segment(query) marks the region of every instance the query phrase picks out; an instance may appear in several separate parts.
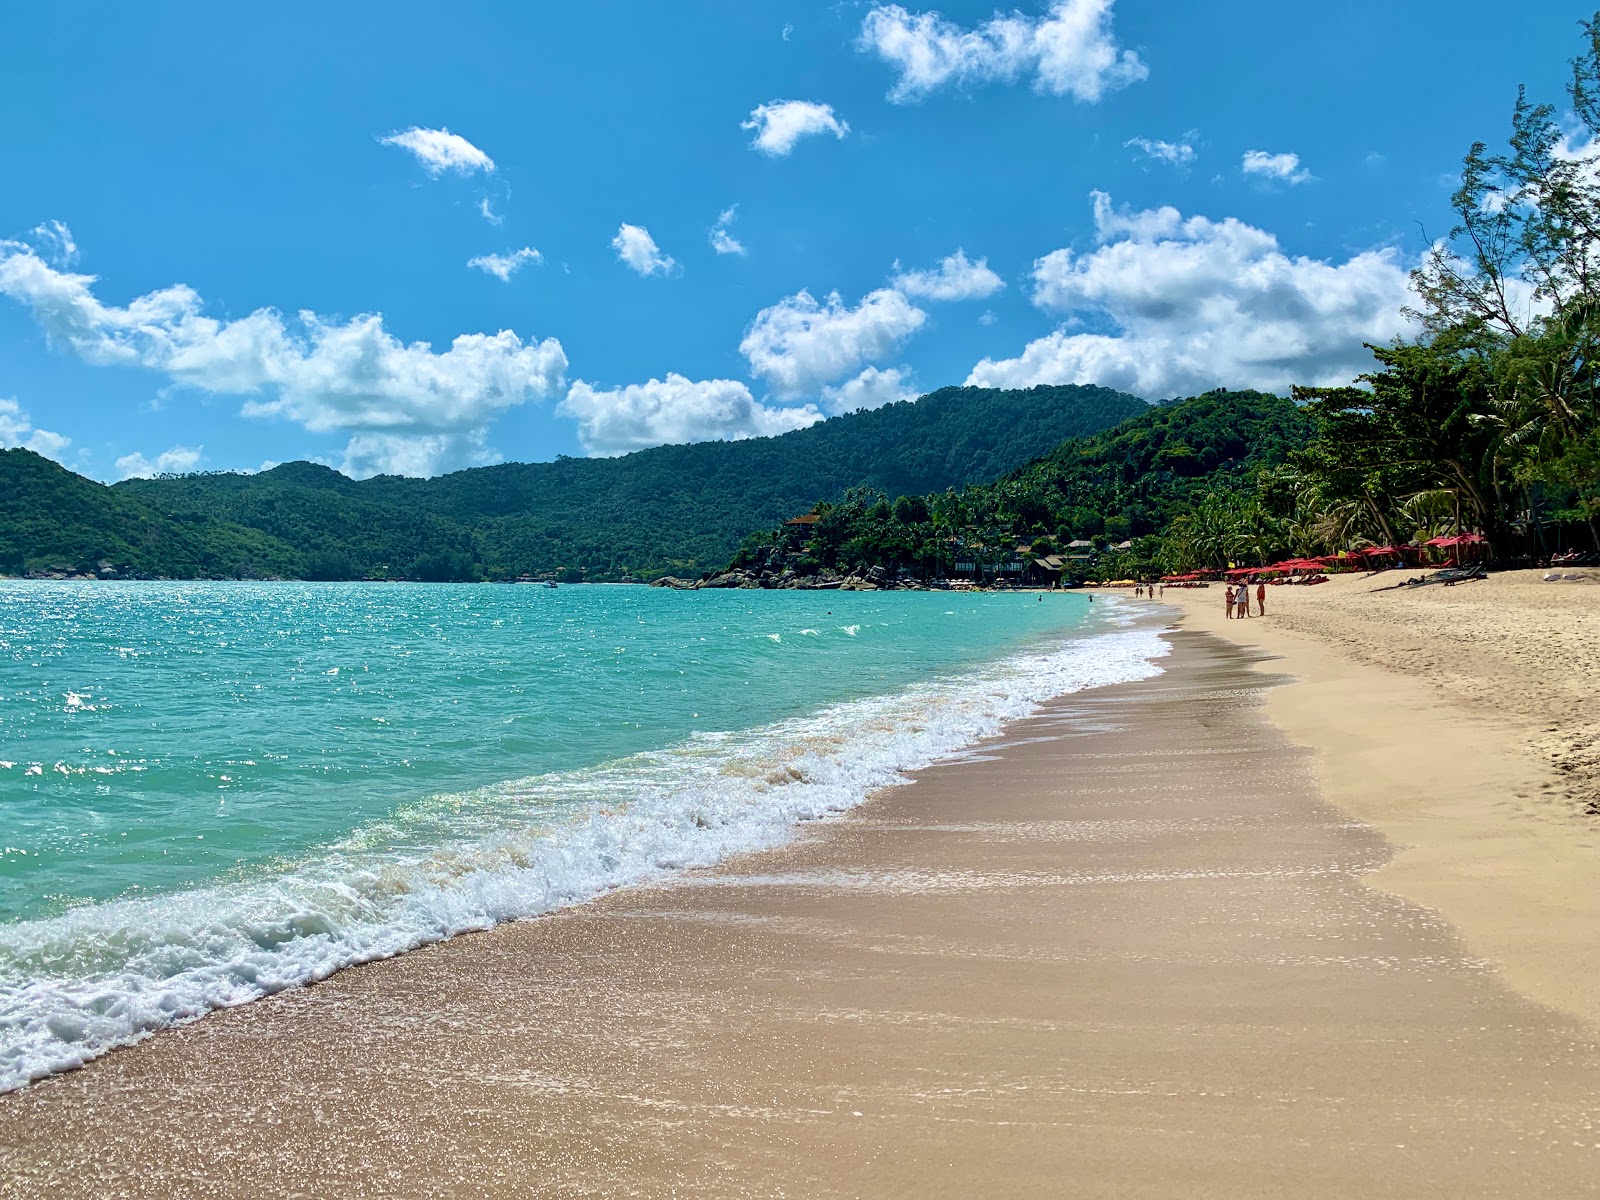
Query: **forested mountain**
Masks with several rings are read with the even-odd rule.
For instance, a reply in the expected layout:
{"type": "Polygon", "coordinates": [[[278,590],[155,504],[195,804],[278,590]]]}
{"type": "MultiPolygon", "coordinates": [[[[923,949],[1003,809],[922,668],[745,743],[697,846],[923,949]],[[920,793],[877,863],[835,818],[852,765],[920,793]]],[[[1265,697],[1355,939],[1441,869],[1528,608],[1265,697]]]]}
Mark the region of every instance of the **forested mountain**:
{"type": "Polygon", "coordinates": [[[103,566],[119,575],[189,578],[294,574],[302,560],[296,550],[271,536],[199,513],[172,518],[135,497],[74,474],[57,463],[25,449],[0,450],[0,574],[99,572],[103,566]]]}
{"type": "MultiPolygon", "coordinates": [[[[1019,542],[1042,554],[1064,549],[1075,539],[1097,544],[1144,541],[1128,552],[1099,559],[1093,573],[1117,575],[1150,568],[1157,535],[1205,495],[1236,488],[1253,495],[1261,471],[1281,465],[1310,442],[1314,422],[1290,400],[1264,393],[1219,391],[1150,408],[1106,431],[1070,439],[991,484],[894,499],[871,487],[852,489],[841,502],[818,505],[819,521],[807,528],[780,526],[748,537],[732,565],[736,568],[784,568],[801,575],[825,571],[860,574],[874,568],[930,578],[947,573],[955,560],[994,562],[1011,557],[1019,542]]],[[[1068,573],[1091,574],[1087,566],[1068,573]]]]}
{"type": "MultiPolygon", "coordinates": [[[[653,448],[616,459],[573,459],[477,468],[430,480],[384,477],[356,481],[313,463],[290,463],[257,475],[213,474],[125,481],[107,493],[193,527],[198,521],[233,552],[244,526],[278,557],[239,555],[248,572],[319,578],[476,579],[550,574],[597,579],[697,573],[727,561],[745,534],[862,483],[895,496],[989,481],[1070,437],[1098,431],[1149,407],[1136,397],[1097,387],[1039,387],[1025,390],[945,388],[921,399],[835,418],[781,437],[653,448]]],[[[16,548],[20,559],[32,562],[53,542],[49,510],[40,507],[16,548]]],[[[139,567],[151,575],[237,574],[223,555],[201,569],[190,551],[180,564],[139,567]]],[[[118,555],[98,552],[81,567],[118,555]]]]}

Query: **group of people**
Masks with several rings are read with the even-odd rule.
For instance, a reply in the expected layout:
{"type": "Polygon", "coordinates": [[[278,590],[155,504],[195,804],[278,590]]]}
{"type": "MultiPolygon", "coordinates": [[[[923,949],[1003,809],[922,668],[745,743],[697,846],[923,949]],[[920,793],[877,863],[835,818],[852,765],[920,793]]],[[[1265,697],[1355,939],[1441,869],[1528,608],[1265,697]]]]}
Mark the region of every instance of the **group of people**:
{"type": "MultiPolygon", "coordinates": [[[[1225,604],[1226,616],[1230,619],[1238,618],[1242,619],[1251,616],[1249,583],[1241,583],[1237,585],[1230,584],[1226,589],[1225,604]]],[[[1257,583],[1255,597],[1258,616],[1265,616],[1265,584],[1257,583]]]]}
{"type": "Polygon", "coordinates": [[[1140,584],[1136,585],[1136,598],[1146,598],[1153,599],[1157,598],[1159,594],[1164,593],[1164,585],[1153,584],[1140,584]]]}

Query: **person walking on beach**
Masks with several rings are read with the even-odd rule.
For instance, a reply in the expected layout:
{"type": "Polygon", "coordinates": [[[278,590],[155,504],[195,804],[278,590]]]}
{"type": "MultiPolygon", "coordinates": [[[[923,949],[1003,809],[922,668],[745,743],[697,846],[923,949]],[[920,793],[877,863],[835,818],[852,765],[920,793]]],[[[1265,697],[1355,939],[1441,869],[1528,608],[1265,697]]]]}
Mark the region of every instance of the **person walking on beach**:
{"type": "Polygon", "coordinates": [[[1264,617],[1265,613],[1265,589],[1264,582],[1258,582],[1256,590],[1256,596],[1258,611],[1258,615],[1264,617]]]}

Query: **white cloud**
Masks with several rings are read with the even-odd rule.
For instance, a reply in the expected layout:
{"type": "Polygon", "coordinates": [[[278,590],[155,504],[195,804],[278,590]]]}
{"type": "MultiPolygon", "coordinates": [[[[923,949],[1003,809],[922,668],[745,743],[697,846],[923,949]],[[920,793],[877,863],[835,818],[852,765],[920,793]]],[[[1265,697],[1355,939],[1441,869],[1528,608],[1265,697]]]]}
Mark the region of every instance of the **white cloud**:
{"type": "Polygon", "coordinates": [[[1034,303],[1065,315],[1067,326],[1029,344],[1016,359],[980,361],[965,382],[979,386],[1022,387],[1045,383],[1092,383],[1119,388],[1152,399],[1199,392],[1217,386],[1282,390],[1291,384],[1332,385],[1347,383],[1373,365],[1364,342],[1383,344],[1409,328],[1400,308],[1413,302],[1406,265],[1391,248],[1368,250],[1341,263],[1286,255],[1271,234],[1234,219],[1185,218],[1173,208],[1137,212],[1115,211],[1105,194],[1093,195],[1098,246],[1085,254],[1060,249],[1036,261],[1034,303]],[[1112,332],[1069,332],[1088,322],[1112,332]]]}
{"type": "Polygon", "coordinates": [[[1138,149],[1147,157],[1153,160],[1180,167],[1192,164],[1196,157],[1196,152],[1192,144],[1186,139],[1175,143],[1141,137],[1128,138],[1123,147],[1138,149]]]}
{"type": "Polygon", "coordinates": [[[805,289],[759,312],[739,344],[754,374],[764,377],[779,396],[805,395],[856,370],[868,362],[890,354],[925,322],[926,314],[895,289],[879,289],[865,296],[855,308],[846,308],[838,292],[831,292],[821,304],[805,289]]]}
{"type": "Polygon", "coordinates": [[[602,391],[581,380],[575,381],[557,411],[578,420],[580,441],[591,456],[615,456],[651,446],[717,440],[735,440],[779,434],[806,427],[822,419],[822,414],[811,403],[800,407],[765,406],[756,401],[744,382],[722,379],[694,381],[670,372],[666,378],[602,391]]]}
{"type": "Polygon", "coordinates": [[[987,310],[978,317],[978,324],[985,326],[991,326],[997,323],[998,319],[997,315],[991,310],[987,310]]]}
{"type": "Polygon", "coordinates": [[[23,448],[58,461],[70,444],[70,439],[60,434],[34,427],[28,412],[22,409],[16,399],[0,399],[0,449],[23,448]]]}
{"type": "Polygon", "coordinates": [[[998,14],[974,29],[965,29],[937,12],[911,13],[899,4],[876,5],[867,13],[856,48],[876,54],[899,72],[888,98],[895,102],[912,102],[947,84],[962,87],[999,81],[1008,83],[1031,73],[1036,91],[1093,103],[1109,91],[1146,79],[1149,70],[1133,50],[1119,50],[1110,30],[1113,0],[1053,0],[1047,16],[1036,20],[1017,12],[998,14]]]}
{"type": "Polygon", "coordinates": [[[78,247],[67,225],[61,221],[52,219],[35,227],[30,232],[35,250],[47,261],[60,269],[74,265],[80,257],[78,247]]]}
{"type": "Polygon", "coordinates": [[[611,243],[617,253],[618,259],[643,277],[669,273],[677,266],[676,260],[662,253],[646,228],[623,223],[611,243]]]}
{"type": "Polygon", "coordinates": [[[176,445],[159,454],[152,460],[148,459],[141,453],[133,453],[118,458],[115,463],[119,479],[138,478],[151,478],[165,474],[180,474],[192,471],[199,462],[203,450],[203,446],[189,447],[176,445]]]}
{"type": "Polygon", "coordinates": [[[479,211],[485,220],[495,226],[503,225],[503,217],[493,212],[489,197],[480,197],[478,204],[479,211]]]}
{"type": "Polygon", "coordinates": [[[1273,154],[1258,150],[1247,150],[1241,159],[1241,168],[1245,173],[1293,185],[1310,181],[1313,177],[1309,171],[1301,167],[1298,155],[1293,153],[1283,153],[1273,154]]]}
{"type": "Polygon", "coordinates": [[[718,255],[734,254],[744,256],[747,252],[746,247],[729,232],[729,227],[736,218],[738,205],[733,205],[721,212],[716,222],[709,231],[709,243],[718,255]]]}
{"type": "Polygon", "coordinates": [[[403,343],[386,330],[381,315],[363,314],[338,323],[302,310],[294,328],[277,310],[261,309],[232,321],[203,316],[201,296],[185,285],[175,285],[137,297],[123,307],[102,303],[93,292],[95,277],[54,270],[26,244],[0,241],[0,293],[27,305],[50,337],[93,365],[139,367],[163,372],[175,385],[249,397],[241,411],[247,416],[288,418],[314,433],[350,433],[346,469],[362,473],[378,462],[404,462],[411,473],[426,474],[494,460],[485,442],[487,426],[505,410],[561,390],[568,360],[556,339],[525,342],[511,330],[460,335],[441,353],[426,342],[403,343]]]}
{"type": "Polygon", "coordinates": [[[526,246],[506,254],[489,254],[476,256],[467,262],[468,268],[476,268],[496,277],[503,282],[509,282],[511,276],[528,263],[538,264],[542,262],[542,256],[538,250],[526,246]]]}
{"type": "Polygon", "coordinates": [[[786,42],[790,41],[795,28],[792,23],[786,23],[783,27],[781,32],[782,40],[786,42]]]}
{"type": "Polygon", "coordinates": [[[436,177],[448,170],[465,175],[480,171],[491,174],[497,167],[487,154],[464,138],[443,128],[435,129],[414,127],[379,139],[380,144],[395,146],[410,152],[431,176],[436,177]]]}
{"type": "Polygon", "coordinates": [[[789,155],[798,141],[807,136],[831,133],[840,140],[849,132],[849,124],[837,117],[831,105],[802,101],[773,101],[758,106],[741,125],[741,130],[756,131],[751,146],[770,156],[779,157],[789,155]]]}
{"type": "Polygon", "coordinates": [[[905,272],[896,275],[891,282],[895,287],[911,296],[938,301],[954,301],[987,298],[1004,287],[1004,281],[988,267],[986,257],[971,262],[959,247],[955,253],[942,259],[937,269],[905,272]]]}
{"type": "Polygon", "coordinates": [[[905,368],[881,369],[869,366],[856,376],[836,387],[825,387],[822,391],[824,401],[831,412],[837,414],[877,408],[890,403],[916,399],[918,395],[905,368]]]}

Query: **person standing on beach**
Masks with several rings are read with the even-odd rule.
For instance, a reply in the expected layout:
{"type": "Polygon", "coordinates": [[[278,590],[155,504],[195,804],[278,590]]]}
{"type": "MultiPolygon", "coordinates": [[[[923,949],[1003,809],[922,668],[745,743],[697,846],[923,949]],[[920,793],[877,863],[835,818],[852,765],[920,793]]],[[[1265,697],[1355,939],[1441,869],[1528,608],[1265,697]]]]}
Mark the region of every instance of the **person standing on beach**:
{"type": "Polygon", "coordinates": [[[1225,612],[1227,619],[1233,619],[1235,612],[1235,590],[1231,584],[1227,586],[1225,594],[1225,612]]]}
{"type": "Polygon", "coordinates": [[[1256,596],[1258,611],[1258,615],[1265,616],[1265,589],[1264,582],[1258,582],[1256,590],[1256,596]]]}

